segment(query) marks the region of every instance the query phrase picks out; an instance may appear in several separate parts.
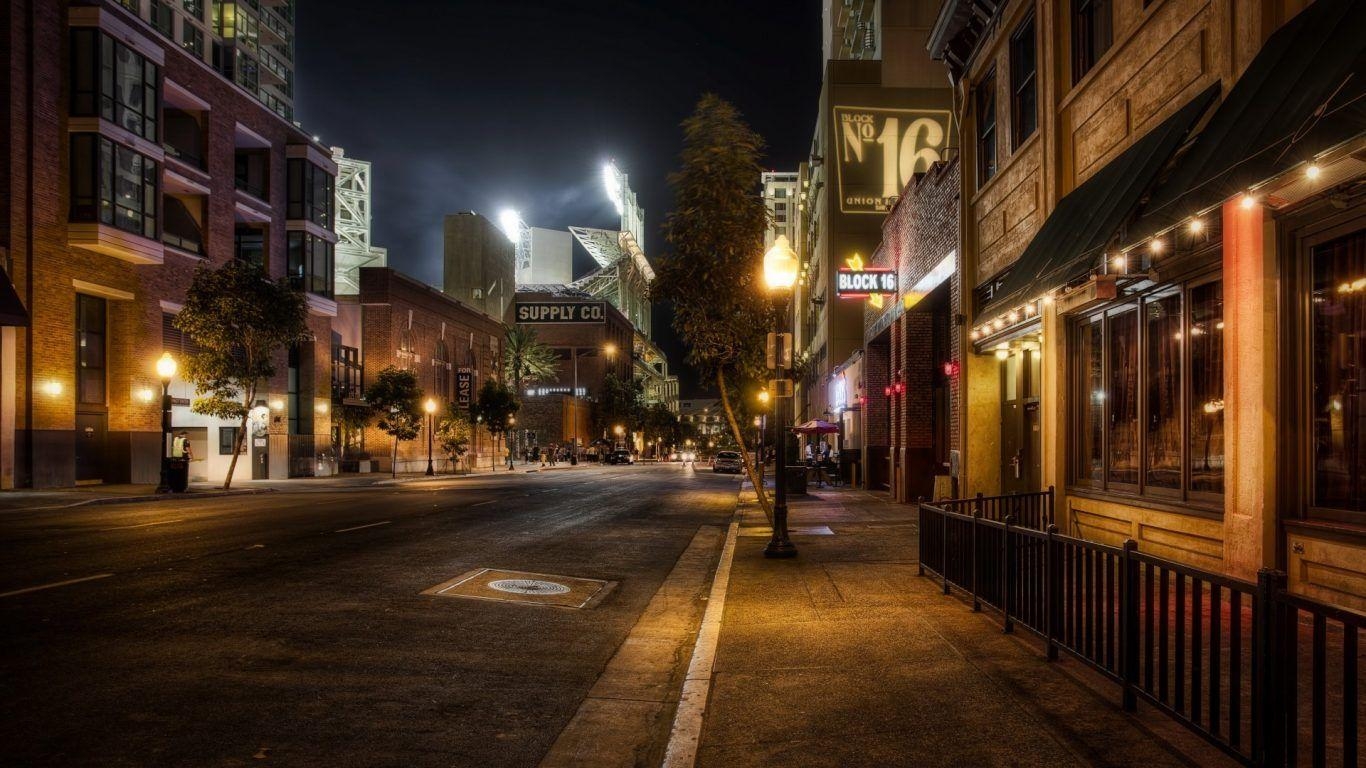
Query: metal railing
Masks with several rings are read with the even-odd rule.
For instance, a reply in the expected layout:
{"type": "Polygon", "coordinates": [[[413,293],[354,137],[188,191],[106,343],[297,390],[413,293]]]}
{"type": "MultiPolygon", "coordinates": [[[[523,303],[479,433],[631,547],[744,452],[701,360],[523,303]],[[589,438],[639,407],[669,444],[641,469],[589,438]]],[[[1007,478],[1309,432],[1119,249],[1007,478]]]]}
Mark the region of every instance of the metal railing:
{"type": "Polygon", "coordinates": [[[970,516],[979,512],[983,518],[999,522],[1004,520],[1006,516],[1012,516],[1016,525],[1032,528],[1041,531],[1054,522],[1054,490],[1051,485],[1046,491],[1018,493],[995,496],[985,496],[980,493],[970,498],[937,501],[933,504],[948,511],[970,516]]]}
{"type": "Polygon", "coordinates": [[[955,587],[970,594],[974,611],[986,605],[1000,612],[1006,633],[1018,624],[1042,637],[1050,661],[1062,649],[1120,686],[1122,708],[1132,711],[1141,698],[1246,766],[1330,765],[1356,766],[1359,755],[1359,635],[1366,626],[1366,616],[1288,593],[1285,573],[1264,569],[1255,584],[1139,552],[1132,539],[1117,547],[1058,534],[1054,524],[1043,530],[1017,526],[1012,515],[989,520],[971,498],[953,503],[976,514],[951,511],[942,503],[919,505],[919,570],[936,574],[946,595],[955,587]]]}

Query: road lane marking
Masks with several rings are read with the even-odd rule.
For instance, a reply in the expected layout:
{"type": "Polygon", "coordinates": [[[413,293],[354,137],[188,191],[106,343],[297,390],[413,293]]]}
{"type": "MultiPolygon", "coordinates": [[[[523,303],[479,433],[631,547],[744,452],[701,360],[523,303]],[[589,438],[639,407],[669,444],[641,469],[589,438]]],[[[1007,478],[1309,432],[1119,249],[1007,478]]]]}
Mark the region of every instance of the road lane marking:
{"type": "Polygon", "coordinates": [[[114,573],[105,573],[95,575],[36,586],[0,593],[0,598],[8,597],[48,589],[111,577],[114,573]]]}
{"type": "Polygon", "coordinates": [[[185,519],[176,519],[174,520],[160,521],[147,523],[112,527],[100,529],[106,531],[141,528],[176,523],[181,522],[185,519]]]}
{"type": "Polygon", "coordinates": [[[335,533],[348,532],[368,528],[390,524],[393,521],[384,521],[362,525],[336,530],[335,533]]]}
{"type": "Polygon", "coordinates": [[[498,499],[492,499],[494,500],[489,500],[477,503],[470,505],[471,508],[485,505],[495,503],[498,499]]]}
{"type": "Polygon", "coordinates": [[[712,674],[739,524],[737,519],[730,524],[720,560],[718,564],[688,670],[681,693],[663,763],[664,768],[691,768],[695,765],[712,674]]]}

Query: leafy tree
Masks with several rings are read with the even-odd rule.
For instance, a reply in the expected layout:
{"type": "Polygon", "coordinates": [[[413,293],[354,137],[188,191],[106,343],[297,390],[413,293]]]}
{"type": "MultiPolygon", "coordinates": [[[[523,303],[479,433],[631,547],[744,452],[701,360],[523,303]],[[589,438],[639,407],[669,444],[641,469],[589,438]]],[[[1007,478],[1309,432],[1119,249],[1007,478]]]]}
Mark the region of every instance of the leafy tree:
{"type": "Polygon", "coordinates": [[[391,476],[396,476],[398,444],[400,440],[413,440],[419,435],[423,417],[420,403],[423,393],[417,382],[416,376],[412,371],[388,365],[379,372],[372,383],[366,388],[365,395],[367,401],[378,417],[377,427],[393,438],[391,458],[391,476]]]}
{"type": "Polygon", "coordinates": [[[558,373],[559,361],[551,347],[538,339],[534,329],[514,325],[506,333],[504,347],[504,373],[515,395],[520,397],[524,391],[523,386],[531,384],[555,379],[558,373]]]}
{"type": "Polygon", "coordinates": [[[664,446],[673,446],[681,442],[682,432],[679,418],[662,403],[656,403],[645,410],[641,426],[646,438],[647,443],[664,446]]]}
{"type": "Polygon", "coordinates": [[[481,420],[490,434],[496,441],[501,439],[512,424],[512,420],[521,406],[515,395],[503,382],[491,377],[486,379],[481,386],[473,410],[477,418],[481,420]]]}
{"type": "Polygon", "coordinates": [[[334,410],[334,418],[339,428],[341,440],[341,459],[345,460],[348,446],[354,442],[353,438],[363,434],[364,429],[369,423],[373,414],[369,407],[357,405],[343,405],[334,410]]]}
{"type": "Polygon", "coordinates": [[[191,405],[193,412],[240,422],[223,488],[229,489],[248,429],[248,415],[262,386],[276,374],[276,359],[285,348],[310,340],[305,299],[284,280],[271,282],[261,266],[234,259],[217,269],[201,268],[195,272],[183,306],[173,322],[177,328],[190,337],[200,349],[185,361],[185,377],[197,387],[197,396],[191,405]]]}
{"type": "Polygon", "coordinates": [[[605,431],[610,433],[615,426],[621,425],[629,432],[634,432],[641,426],[645,412],[644,385],[639,379],[622,379],[609,372],[604,379],[602,391],[594,410],[594,427],[600,432],[605,431]]]}
{"type": "Polygon", "coordinates": [[[468,450],[473,434],[473,426],[464,408],[449,404],[446,413],[437,425],[435,435],[438,447],[449,459],[456,466],[468,450]]]}
{"type": "MultiPolygon", "coordinates": [[[[771,328],[775,312],[766,301],[762,277],[763,237],[768,213],[755,187],[762,170],[760,159],[764,140],[746,125],[736,109],[718,96],[709,93],[700,99],[693,114],[683,122],[684,142],[680,168],[669,177],[677,205],[665,222],[665,235],[673,251],[660,266],[654,288],[658,297],[673,304],[673,325],[689,348],[687,361],[716,382],[733,438],[740,447],[746,444],[731,401],[731,383],[761,377],[766,331],[771,328]]],[[[771,516],[771,507],[747,450],[740,451],[764,511],[771,516]]]]}

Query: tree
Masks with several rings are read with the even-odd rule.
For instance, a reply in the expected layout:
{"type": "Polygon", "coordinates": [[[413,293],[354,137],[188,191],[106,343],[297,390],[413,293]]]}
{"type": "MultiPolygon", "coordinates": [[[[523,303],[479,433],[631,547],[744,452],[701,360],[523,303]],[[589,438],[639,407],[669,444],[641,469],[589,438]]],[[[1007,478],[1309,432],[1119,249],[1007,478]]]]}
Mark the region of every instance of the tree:
{"type": "Polygon", "coordinates": [[[556,378],[558,373],[559,361],[552,348],[538,340],[535,329],[518,326],[513,326],[506,332],[504,348],[504,372],[514,394],[520,397],[524,391],[523,386],[556,378]]]}
{"type": "Polygon", "coordinates": [[[362,435],[365,428],[369,423],[373,414],[370,408],[366,406],[345,404],[334,410],[333,417],[339,429],[341,443],[340,448],[342,461],[346,459],[347,448],[354,442],[352,437],[362,435]]]}
{"type": "MultiPolygon", "coordinates": [[[[672,251],[660,266],[654,288],[658,297],[673,304],[673,326],[690,349],[686,360],[715,381],[736,444],[746,445],[732,405],[729,384],[761,377],[766,333],[772,326],[774,311],[765,299],[762,278],[763,235],[768,212],[755,186],[760,177],[763,140],[744,123],[735,107],[712,93],[700,99],[693,114],[683,122],[684,142],[680,168],[669,177],[677,205],[665,222],[665,234],[672,251]]],[[[747,450],[740,451],[765,513],[771,516],[771,507],[747,450]]]]}
{"type": "Polygon", "coordinates": [[[681,440],[682,431],[678,417],[665,405],[661,403],[657,403],[648,407],[645,411],[641,426],[647,442],[659,446],[672,446],[678,444],[681,440]]]}
{"type": "Polygon", "coordinates": [[[412,440],[419,436],[423,415],[420,403],[423,393],[417,383],[416,375],[410,370],[398,368],[391,365],[381,370],[365,391],[365,398],[378,417],[377,427],[393,438],[391,457],[391,476],[396,476],[398,444],[400,440],[412,440]]]}
{"type": "Polygon", "coordinates": [[[453,465],[458,465],[459,461],[468,450],[473,433],[473,427],[465,410],[452,404],[448,404],[446,413],[437,425],[435,435],[437,446],[449,459],[453,465]]]}
{"type": "Polygon", "coordinates": [[[182,309],[175,317],[174,326],[191,338],[198,348],[185,362],[185,377],[196,386],[197,396],[191,406],[193,412],[240,422],[223,488],[229,489],[248,429],[248,416],[257,399],[258,392],[276,373],[276,358],[287,347],[309,341],[305,297],[282,280],[272,282],[260,266],[233,258],[217,270],[201,267],[195,272],[182,309]]]}
{"type": "Polygon", "coordinates": [[[474,414],[484,425],[495,441],[501,439],[512,424],[512,420],[520,407],[520,403],[507,385],[495,378],[487,378],[481,386],[473,410],[474,414]]]}

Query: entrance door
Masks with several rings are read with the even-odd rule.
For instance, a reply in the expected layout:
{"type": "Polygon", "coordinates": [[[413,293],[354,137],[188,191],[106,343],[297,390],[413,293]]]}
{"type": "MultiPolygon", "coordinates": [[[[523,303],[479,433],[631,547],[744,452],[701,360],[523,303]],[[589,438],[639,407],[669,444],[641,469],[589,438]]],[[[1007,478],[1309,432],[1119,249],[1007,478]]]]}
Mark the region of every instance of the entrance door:
{"type": "Polygon", "coordinates": [[[103,483],[107,436],[107,415],[102,413],[77,413],[75,424],[75,478],[77,483],[103,483]]]}
{"type": "Polygon", "coordinates": [[[258,480],[269,479],[269,455],[268,448],[269,438],[264,430],[259,434],[255,434],[250,438],[251,446],[252,472],[252,480],[258,480]]]}
{"type": "Polygon", "coordinates": [[[1007,358],[1001,362],[1001,396],[1002,410],[1001,433],[1001,493],[1032,492],[1040,490],[1041,464],[1040,398],[1041,370],[1039,352],[1029,349],[1013,349],[1007,358]]]}

